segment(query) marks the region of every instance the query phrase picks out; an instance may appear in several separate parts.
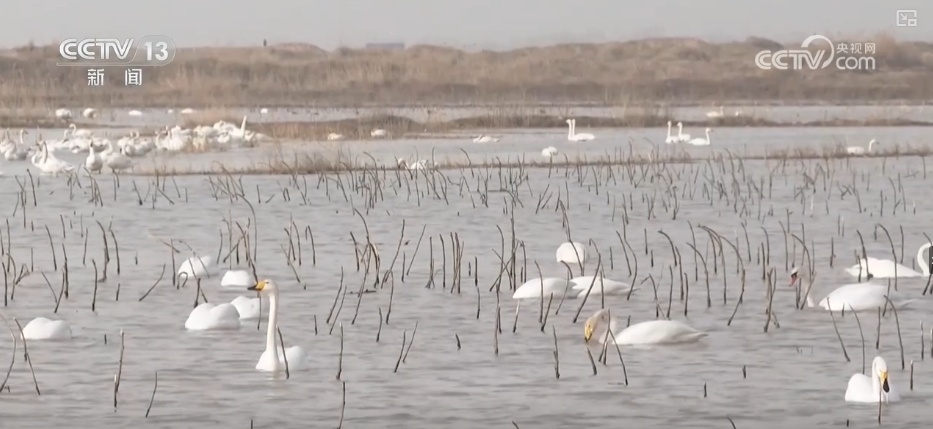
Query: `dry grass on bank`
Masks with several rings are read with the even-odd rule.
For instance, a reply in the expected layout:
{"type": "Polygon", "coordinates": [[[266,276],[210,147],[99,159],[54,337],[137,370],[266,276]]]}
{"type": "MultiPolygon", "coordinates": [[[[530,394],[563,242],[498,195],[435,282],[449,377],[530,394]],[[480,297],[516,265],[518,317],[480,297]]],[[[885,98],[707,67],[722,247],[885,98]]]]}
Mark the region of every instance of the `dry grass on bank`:
{"type": "Polygon", "coordinates": [[[246,48],[193,48],[180,50],[172,65],[145,69],[142,87],[123,87],[121,69],[107,69],[106,87],[88,87],[85,68],[56,66],[58,46],[24,47],[0,52],[0,104],[19,107],[100,106],[152,107],[294,106],[477,104],[591,103],[605,105],[635,105],[653,103],[718,103],[738,100],[857,102],[885,100],[933,100],[933,43],[896,41],[887,35],[854,38],[851,42],[875,42],[876,71],[842,71],[831,68],[814,71],[759,70],[754,63],[755,54],[764,49],[799,48],[799,40],[782,45],[762,38],[750,38],[743,42],[715,43],[683,38],[661,38],[602,44],[569,44],[502,51],[467,52],[438,46],[413,46],[397,52],[346,48],[329,53],[310,45],[297,44],[246,48]]]}

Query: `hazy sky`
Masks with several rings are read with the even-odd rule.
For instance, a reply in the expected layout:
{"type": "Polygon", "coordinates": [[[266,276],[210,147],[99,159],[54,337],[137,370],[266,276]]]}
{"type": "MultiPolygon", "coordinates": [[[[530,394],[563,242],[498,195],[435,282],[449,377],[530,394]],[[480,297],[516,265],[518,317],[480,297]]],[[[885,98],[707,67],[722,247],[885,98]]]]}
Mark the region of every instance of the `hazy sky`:
{"type": "Polygon", "coordinates": [[[933,40],[933,0],[369,0],[0,0],[0,47],[20,46],[31,41],[40,45],[72,37],[140,37],[149,33],[171,36],[179,46],[222,45],[258,45],[266,38],[270,43],[307,42],[329,49],[339,46],[357,46],[370,42],[428,43],[463,48],[486,48],[499,49],[566,42],[587,42],[669,36],[698,37],[712,41],[737,40],[753,35],[791,43],[813,34],[869,37],[880,32],[888,32],[900,40],[933,40]],[[895,26],[897,8],[918,10],[918,27],[908,28],[895,26]]]}

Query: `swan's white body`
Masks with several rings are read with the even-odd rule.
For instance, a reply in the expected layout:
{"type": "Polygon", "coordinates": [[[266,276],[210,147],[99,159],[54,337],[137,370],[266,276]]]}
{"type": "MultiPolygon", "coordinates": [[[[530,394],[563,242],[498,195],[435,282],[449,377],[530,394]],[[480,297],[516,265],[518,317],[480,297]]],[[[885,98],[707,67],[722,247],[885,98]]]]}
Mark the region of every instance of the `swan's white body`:
{"type": "Polygon", "coordinates": [[[668,344],[694,342],[699,340],[707,334],[681,322],[668,320],[654,320],[637,323],[626,328],[620,332],[614,317],[610,317],[608,309],[601,309],[588,319],[585,324],[585,339],[588,343],[591,339],[597,339],[601,344],[607,341],[611,341],[619,345],[635,345],[668,344]],[[611,329],[612,335],[608,334],[611,329]]]}
{"type": "Polygon", "coordinates": [[[568,141],[578,142],[594,140],[595,136],[589,133],[585,133],[575,134],[575,119],[567,119],[568,129],[568,141]]]}
{"type": "Polygon", "coordinates": [[[29,340],[60,340],[72,338],[72,332],[68,323],[62,320],[53,320],[42,317],[37,317],[24,326],[22,334],[24,339],[29,340]]]}
{"type": "Polygon", "coordinates": [[[0,152],[2,152],[5,160],[10,161],[21,161],[26,159],[28,155],[28,151],[24,137],[27,131],[21,128],[19,136],[19,146],[15,143],[11,141],[3,141],[0,145],[0,152]]]}
{"type": "Polygon", "coordinates": [[[32,160],[33,164],[43,173],[55,176],[72,172],[76,167],[59,159],[49,152],[47,144],[43,142],[39,144],[39,149],[33,157],[32,160]]]}
{"type": "Polygon", "coordinates": [[[724,110],[723,106],[720,106],[719,111],[710,111],[705,114],[709,118],[719,118],[724,117],[724,110]]]}
{"type": "Polygon", "coordinates": [[[711,144],[710,133],[713,131],[709,128],[706,128],[705,131],[706,138],[695,138],[688,141],[689,144],[699,146],[705,146],[711,144]]]}
{"type": "Polygon", "coordinates": [[[89,149],[89,154],[85,161],[85,166],[87,170],[93,173],[99,173],[103,166],[103,162],[100,157],[96,154],[93,145],[89,149]]]}
{"type": "Polygon", "coordinates": [[[270,372],[285,371],[287,362],[289,371],[302,368],[305,363],[306,355],[303,349],[297,345],[284,349],[278,345],[276,339],[278,308],[278,288],[271,280],[263,280],[248,289],[255,290],[268,296],[270,308],[267,326],[266,348],[260,357],[255,368],[260,371],[270,372]]]}
{"type": "Polygon", "coordinates": [[[387,136],[387,131],[383,129],[375,129],[371,131],[370,135],[375,138],[379,137],[383,137],[387,136]]]}
{"type": "Polygon", "coordinates": [[[499,139],[488,135],[482,135],[475,137],[473,140],[474,143],[480,143],[497,142],[500,140],[499,139]]]}
{"type": "Polygon", "coordinates": [[[344,135],[336,133],[331,133],[327,136],[327,140],[332,141],[342,140],[345,138],[344,135]]]}
{"type": "Polygon", "coordinates": [[[871,374],[870,376],[859,373],[852,375],[848,383],[845,395],[845,401],[861,403],[896,402],[900,400],[899,393],[893,384],[888,378],[888,371],[886,363],[882,357],[876,356],[872,362],[871,374]]]}
{"type": "Polygon", "coordinates": [[[242,288],[252,286],[255,282],[250,273],[244,270],[230,270],[225,272],[225,273],[221,280],[221,287],[227,287],[242,288]]]}
{"type": "Polygon", "coordinates": [[[192,114],[196,111],[194,109],[190,108],[185,108],[179,111],[180,114],[189,115],[187,114],[192,114]]]}
{"type": "Polygon", "coordinates": [[[209,256],[193,256],[181,263],[176,275],[180,277],[187,277],[191,280],[204,277],[209,277],[211,273],[213,265],[213,257],[209,256]]]}
{"type": "Polygon", "coordinates": [[[667,125],[667,135],[665,141],[665,143],[670,144],[678,143],[680,139],[676,136],[671,135],[672,128],[672,122],[668,120],[667,125]]]}
{"type": "Polygon", "coordinates": [[[185,323],[185,328],[189,330],[195,330],[199,331],[208,330],[217,330],[238,329],[240,326],[240,315],[236,307],[229,303],[223,303],[217,305],[205,302],[199,305],[191,311],[185,323]]]}
{"type": "Polygon", "coordinates": [[[689,134],[685,134],[681,131],[683,130],[683,126],[682,122],[678,122],[678,133],[677,138],[679,143],[685,143],[689,141],[690,141],[691,137],[689,134]]]}
{"type": "Polygon", "coordinates": [[[239,314],[239,319],[243,320],[250,319],[256,319],[260,318],[261,312],[261,300],[258,298],[248,298],[243,296],[239,296],[232,300],[230,304],[234,306],[239,314]]]}
{"type": "Polygon", "coordinates": [[[867,150],[863,147],[857,146],[851,146],[846,148],[847,154],[854,155],[863,155],[872,151],[872,146],[878,142],[874,139],[870,139],[867,150]]]}
{"type": "Polygon", "coordinates": [[[131,116],[138,117],[143,115],[143,113],[141,111],[137,110],[130,110],[129,112],[128,110],[128,115],[131,116]]]}
{"type": "Polygon", "coordinates": [[[566,263],[571,266],[586,262],[587,258],[586,250],[584,244],[577,242],[565,242],[559,246],[556,252],[556,261],[566,263]]]}
{"type": "Polygon", "coordinates": [[[551,146],[543,149],[542,149],[541,153],[544,157],[549,159],[558,154],[558,151],[556,147],[551,146]]]}
{"type": "Polygon", "coordinates": [[[71,119],[73,115],[72,114],[71,110],[64,108],[58,108],[54,113],[57,118],[62,120],[66,120],[71,119]]]}
{"type": "Polygon", "coordinates": [[[922,272],[918,272],[905,266],[890,260],[879,259],[871,257],[860,259],[858,264],[852,266],[845,269],[846,272],[855,277],[867,278],[870,272],[872,278],[894,278],[925,277],[930,275],[928,262],[924,257],[924,251],[933,247],[930,243],[924,243],[918,250],[916,257],[916,261],[922,272]]]}
{"type": "MultiPolygon", "coordinates": [[[[886,306],[888,299],[898,309],[905,307],[916,300],[909,299],[893,290],[889,291],[888,286],[869,283],[860,283],[842,285],[831,292],[819,302],[817,306],[825,310],[837,312],[847,311],[873,311],[886,306]]],[[[811,297],[812,291],[808,292],[804,289],[803,293],[808,293],[805,297],[808,307],[815,307],[811,297]]],[[[800,280],[795,269],[791,274],[791,286],[800,280]]]]}
{"type": "MultiPolygon", "coordinates": [[[[544,297],[544,299],[548,299],[552,294],[556,298],[564,297],[566,291],[569,291],[572,284],[565,278],[549,277],[543,278],[534,278],[527,281],[517,288],[512,297],[514,299],[532,299],[544,297]]],[[[568,294],[568,297],[574,297],[574,294],[568,294]]]]}
{"type": "Polygon", "coordinates": [[[589,296],[598,295],[620,295],[629,293],[632,289],[631,285],[598,276],[579,276],[571,279],[573,292],[578,292],[578,298],[583,298],[589,289],[589,296]],[[589,288],[592,283],[592,289],[589,288]]]}
{"type": "Polygon", "coordinates": [[[88,119],[92,119],[96,117],[97,115],[97,110],[93,108],[87,108],[82,112],[82,116],[88,119]]]}

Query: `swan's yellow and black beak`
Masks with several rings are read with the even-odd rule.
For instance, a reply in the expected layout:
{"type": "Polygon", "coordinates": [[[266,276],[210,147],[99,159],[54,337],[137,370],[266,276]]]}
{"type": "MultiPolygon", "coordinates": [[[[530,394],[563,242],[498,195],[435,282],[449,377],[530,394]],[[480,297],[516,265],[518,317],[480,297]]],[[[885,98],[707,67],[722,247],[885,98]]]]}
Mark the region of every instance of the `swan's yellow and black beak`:
{"type": "Polygon", "coordinates": [[[886,393],[890,393],[890,388],[888,380],[888,372],[886,371],[880,371],[880,377],[882,390],[886,393]]]}
{"type": "Polygon", "coordinates": [[[265,280],[261,281],[260,281],[256,284],[247,288],[247,290],[254,291],[262,291],[266,285],[266,281],[265,280]]]}
{"type": "Polygon", "coordinates": [[[594,329],[593,324],[589,321],[588,320],[585,324],[584,329],[584,338],[585,342],[589,342],[591,340],[593,333],[594,329]]]}

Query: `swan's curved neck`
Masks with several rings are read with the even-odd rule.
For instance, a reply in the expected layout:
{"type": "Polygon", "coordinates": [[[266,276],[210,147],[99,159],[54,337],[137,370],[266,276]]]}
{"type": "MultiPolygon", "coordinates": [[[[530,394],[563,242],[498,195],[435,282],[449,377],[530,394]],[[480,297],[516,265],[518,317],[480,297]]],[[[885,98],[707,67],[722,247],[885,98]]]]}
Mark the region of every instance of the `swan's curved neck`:
{"type": "Polygon", "coordinates": [[[682,135],[682,123],[678,123],[678,135],[682,135]]]}
{"type": "Polygon", "coordinates": [[[20,142],[21,145],[25,145],[24,139],[25,131],[26,130],[21,130],[19,138],[20,142]]]}
{"type": "Polygon", "coordinates": [[[267,327],[266,350],[273,355],[273,362],[279,362],[278,351],[276,345],[278,302],[278,294],[275,292],[269,295],[269,317],[267,327]]]}
{"type": "Polygon", "coordinates": [[[924,259],[924,251],[931,248],[930,244],[928,243],[920,247],[917,254],[916,259],[919,267],[921,271],[924,275],[929,276],[930,272],[929,261],[924,259]]]}
{"type": "Polygon", "coordinates": [[[706,139],[708,143],[711,143],[710,136],[710,131],[708,128],[705,133],[706,135],[706,139]]]}
{"type": "Polygon", "coordinates": [[[572,120],[568,122],[568,139],[573,137],[574,135],[574,124],[572,120]]]}

